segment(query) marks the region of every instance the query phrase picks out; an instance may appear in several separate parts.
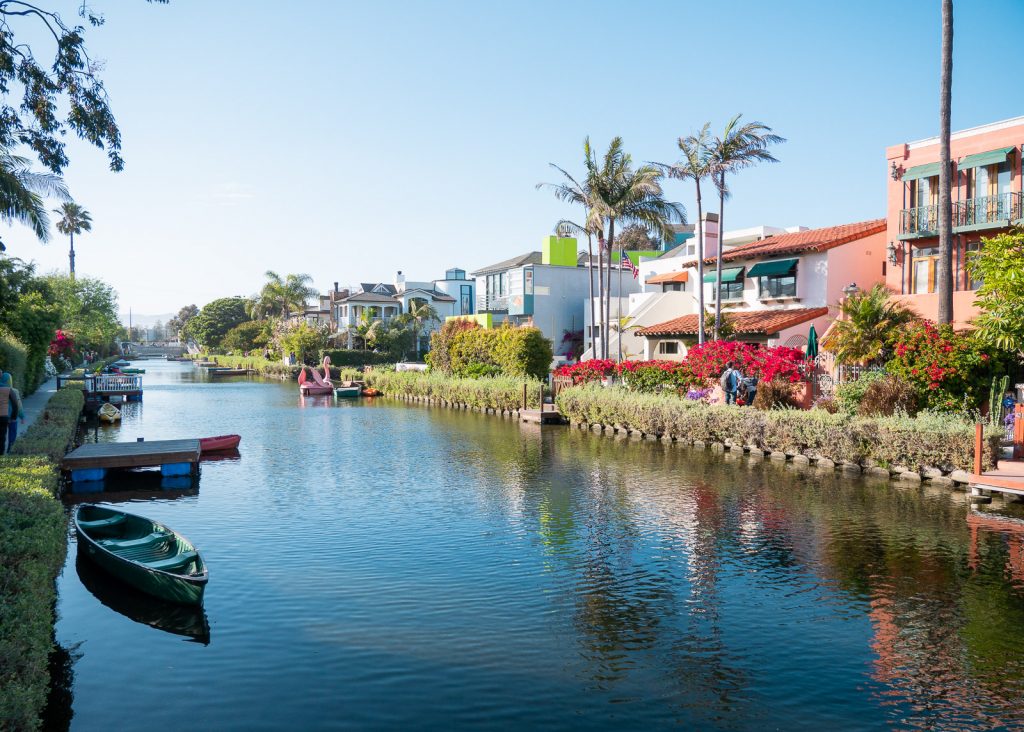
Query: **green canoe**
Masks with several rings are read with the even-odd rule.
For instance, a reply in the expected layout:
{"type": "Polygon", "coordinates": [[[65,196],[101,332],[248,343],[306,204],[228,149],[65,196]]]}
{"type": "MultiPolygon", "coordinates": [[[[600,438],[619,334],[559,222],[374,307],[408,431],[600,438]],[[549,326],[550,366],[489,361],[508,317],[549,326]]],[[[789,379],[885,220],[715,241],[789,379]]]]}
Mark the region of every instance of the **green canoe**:
{"type": "Polygon", "coordinates": [[[208,579],[208,573],[198,550],[185,538],[163,525],[140,516],[92,504],[81,504],[75,511],[74,520],[80,551],[105,571],[148,594],[161,599],[182,604],[201,604],[208,579]]]}

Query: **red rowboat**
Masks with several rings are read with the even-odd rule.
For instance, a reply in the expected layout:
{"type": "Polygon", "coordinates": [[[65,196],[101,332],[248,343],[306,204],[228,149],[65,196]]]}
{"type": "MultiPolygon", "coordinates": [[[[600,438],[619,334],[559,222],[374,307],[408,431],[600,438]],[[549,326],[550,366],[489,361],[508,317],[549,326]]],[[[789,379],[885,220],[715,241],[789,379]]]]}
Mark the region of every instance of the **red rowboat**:
{"type": "Polygon", "coordinates": [[[229,450],[237,448],[240,442],[241,436],[236,434],[234,435],[224,435],[199,439],[200,443],[201,453],[229,450]]]}

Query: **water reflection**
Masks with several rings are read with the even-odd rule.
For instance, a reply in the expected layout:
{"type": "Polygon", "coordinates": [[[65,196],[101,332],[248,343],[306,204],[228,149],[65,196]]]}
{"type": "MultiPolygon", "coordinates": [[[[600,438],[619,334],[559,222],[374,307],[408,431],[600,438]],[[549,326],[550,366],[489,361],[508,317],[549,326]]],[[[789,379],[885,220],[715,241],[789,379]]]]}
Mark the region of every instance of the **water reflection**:
{"type": "Polygon", "coordinates": [[[118,580],[102,570],[79,554],[76,560],[76,572],[84,587],[105,606],[136,622],[173,634],[182,636],[193,642],[210,645],[210,629],[205,612],[202,607],[186,606],[159,601],[118,580]]]}

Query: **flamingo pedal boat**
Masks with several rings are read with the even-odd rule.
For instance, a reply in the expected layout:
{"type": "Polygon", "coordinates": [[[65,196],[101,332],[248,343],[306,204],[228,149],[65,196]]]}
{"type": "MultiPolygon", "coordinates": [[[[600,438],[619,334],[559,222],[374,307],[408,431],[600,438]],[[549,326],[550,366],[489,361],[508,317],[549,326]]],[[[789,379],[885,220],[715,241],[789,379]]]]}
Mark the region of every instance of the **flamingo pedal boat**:
{"type": "Polygon", "coordinates": [[[240,442],[241,436],[236,434],[227,434],[218,436],[203,438],[200,439],[200,448],[201,454],[220,451],[231,450],[237,448],[240,442]]]}
{"type": "Polygon", "coordinates": [[[168,601],[188,605],[201,605],[208,578],[208,572],[198,550],[184,537],[167,527],[144,517],[93,504],[81,504],[75,511],[74,522],[80,552],[106,572],[150,595],[168,601]]]}
{"type": "Polygon", "coordinates": [[[324,356],[322,367],[323,369],[323,375],[317,372],[316,368],[309,369],[309,375],[307,375],[307,368],[303,366],[298,377],[298,382],[300,394],[304,396],[317,395],[326,395],[334,392],[334,386],[330,379],[330,371],[329,373],[330,360],[328,356],[324,356]]]}

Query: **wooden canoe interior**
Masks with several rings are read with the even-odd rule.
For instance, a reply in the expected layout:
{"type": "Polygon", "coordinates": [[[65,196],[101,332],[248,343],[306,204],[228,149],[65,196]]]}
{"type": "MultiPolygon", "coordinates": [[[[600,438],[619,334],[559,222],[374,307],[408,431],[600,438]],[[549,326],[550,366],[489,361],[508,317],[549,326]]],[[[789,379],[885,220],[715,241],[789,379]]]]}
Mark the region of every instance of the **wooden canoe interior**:
{"type": "Polygon", "coordinates": [[[79,510],[79,525],[83,532],[100,546],[121,558],[155,569],[186,577],[202,574],[203,569],[201,561],[193,546],[170,530],[146,519],[96,506],[82,506],[79,510]]]}

